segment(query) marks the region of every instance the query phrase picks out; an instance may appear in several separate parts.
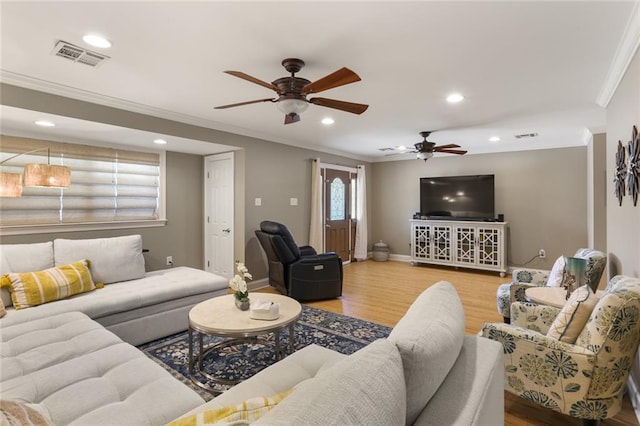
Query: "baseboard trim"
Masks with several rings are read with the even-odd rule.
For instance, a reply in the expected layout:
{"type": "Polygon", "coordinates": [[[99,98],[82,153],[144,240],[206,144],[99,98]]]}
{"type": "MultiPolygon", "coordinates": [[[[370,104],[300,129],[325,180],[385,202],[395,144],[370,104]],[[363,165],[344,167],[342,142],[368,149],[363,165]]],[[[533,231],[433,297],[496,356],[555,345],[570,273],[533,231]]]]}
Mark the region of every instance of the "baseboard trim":
{"type": "Polygon", "coordinates": [[[252,281],[247,284],[247,287],[249,291],[253,291],[264,288],[269,287],[269,282],[268,278],[263,278],[258,280],[252,281]]]}

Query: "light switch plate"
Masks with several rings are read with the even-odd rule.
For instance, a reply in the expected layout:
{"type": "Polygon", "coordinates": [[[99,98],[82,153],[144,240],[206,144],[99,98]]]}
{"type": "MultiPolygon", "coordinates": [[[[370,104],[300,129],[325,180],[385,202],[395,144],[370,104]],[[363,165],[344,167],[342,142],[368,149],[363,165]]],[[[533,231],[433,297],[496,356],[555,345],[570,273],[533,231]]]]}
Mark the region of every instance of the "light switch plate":
{"type": "Polygon", "coordinates": [[[298,199],[296,198],[290,198],[290,205],[293,206],[297,206],[298,204],[298,199]]]}
{"type": "Polygon", "coordinates": [[[262,205],[262,201],[261,198],[255,198],[255,206],[260,206],[262,205]]]}

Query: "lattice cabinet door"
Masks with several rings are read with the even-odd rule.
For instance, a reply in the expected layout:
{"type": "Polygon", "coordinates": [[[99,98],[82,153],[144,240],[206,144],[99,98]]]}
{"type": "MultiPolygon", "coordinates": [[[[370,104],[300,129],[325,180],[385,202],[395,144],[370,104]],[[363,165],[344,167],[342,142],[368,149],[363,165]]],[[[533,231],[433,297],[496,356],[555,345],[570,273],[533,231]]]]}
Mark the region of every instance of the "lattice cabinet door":
{"type": "Polygon", "coordinates": [[[460,264],[476,265],[476,226],[456,226],[455,231],[456,237],[455,254],[456,256],[455,261],[460,264]]]}
{"type": "Polygon", "coordinates": [[[413,224],[411,234],[413,239],[412,248],[412,257],[415,259],[431,259],[431,227],[428,225],[417,224],[413,224]]]}
{"type": "Polygon", "coordinates": [[[477,248],[477,264],[479,265],[497,267],[501,267],[501,255],[503,248],[501,247],[502,243],[502,229],[492,228],[486,228],[478,227],[477,232],[478,241],[477,248]]]}
{"type": "Polygon", "coordinates": [[[433,225],[432,228],[433,237],[432,252],[432,259],[437,261],[450,262],[452,259],[452,227],[443,225],[433,225]]]}

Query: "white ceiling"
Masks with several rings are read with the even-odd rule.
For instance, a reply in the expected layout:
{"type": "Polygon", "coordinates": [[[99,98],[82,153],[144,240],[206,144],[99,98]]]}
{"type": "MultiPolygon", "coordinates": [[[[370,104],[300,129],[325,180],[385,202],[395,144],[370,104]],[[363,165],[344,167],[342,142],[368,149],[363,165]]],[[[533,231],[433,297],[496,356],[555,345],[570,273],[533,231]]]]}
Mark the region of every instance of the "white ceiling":
{"type": "MultiPolygon", "coordinates": [[[[638,22],[638,1],[541,1],[309,2],[234,1],[168,2],[23,1],[9,2],[1,1],[1,81],[7,83],[213,128],[371,161],[410,158],[406,155],[387,156],[379,149],[420,142],[420,130],[439,130],[428,139],[438,143],[457,143],[472,154],[478,153],[584,145],[590,133],[606,130],[605,104],[620,55],[620,47],[638,22]],[[313,105],[301,114],[302,122],[284,126],[283,116],[272,103],[263,103],[216,111],[214,106],[275,96],[264,87],[224,74],[224,70],[238,70],[268,82],[287,75],[280,63],[285,57],[299,57],[307,63],[298,76],[314,81],[344,66],[356,71],[363,81],[323,92],[320,96],[371,105],[361,116],[313,105]],[[59,39],[111,56],[96,69],[58,57],[50,53],[59,39]],[[107,50],[84,45],[82,35],[91,32],[103,35],[114,44],[107,50]],[[456,90],[467,98],[459,104],[447,104],[445,97],[456,90]],[[536,132],[537,138],[517,140],[513,135],[536,132]],[[325,127],[319,121],[329,115],[336,123],[325,127]],[[487,142],[494,135],[502,137],[499,143],[487,142]]],[[[91,138],[97,143],[148,143],[146,132],[127,133],[124,129],[95,128],[83,122],[70,131],[59,125],[52,132],[81,139],[91,138]]],[[[33,113],[3,106],[1,125],[13,133],[32,132],[33,113]]],[[[171,140],[166,149],[199,153],[203,146],[195,140],[190,148],[176,148],[171,140]]]]}

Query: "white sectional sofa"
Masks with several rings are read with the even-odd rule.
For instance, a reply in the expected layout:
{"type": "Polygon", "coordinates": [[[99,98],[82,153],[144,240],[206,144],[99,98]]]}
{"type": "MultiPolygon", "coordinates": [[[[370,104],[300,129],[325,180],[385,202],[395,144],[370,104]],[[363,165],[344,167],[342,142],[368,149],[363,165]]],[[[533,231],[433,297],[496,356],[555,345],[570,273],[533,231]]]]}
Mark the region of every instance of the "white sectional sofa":
{"type": "MultiPolygon", "coordinates": [[[[0,325],[0,416],[10,403],[22,410],[34,412],[56,425],[163,425],[173,420],[185,424],[223,407],[288,391],[288,396],[257,420],[257,424],[278,425],[300,424],[321,425],[502,425],[504,420],[503,366],[502,347],[499,343],[477,336],[464,336],[464,311],[454,287],[448,282],[437,283],[421,294],[386,339],[380,339],[349,357],[316,345],[308,346],[288,356],[207,403],[199,395],[137,349],[117,336],[136,342],[186,329],[188,308],[198,300],[226,292],[226,279],[216,291],[217,279],[205,283],[207,276],[185,268],[174,268],[115,283],[70,298],[20,310],[9,308],[0,325]]],[[[24,252],[25,247],[11,247],[8,251],[2,246],[2,267],[17,268],[32,260],[6,254],[24,252]]],[[[97,279],[107,282],[113,266],[104,268],[93,264],[97,279]]],[[[50,253],[46,245],[30,248],[30,253],[50,253]]],[[[119,243],[138,244],[136,238],[119,243]]],[[[132,265],[125,265],[117,273],[124,273],[132,265]]],[[[93,254],[83,247],[83,258],[93,254]]],[[[92,255],[97,259],[105,250],[101,249],[92,255]]],[[[78,244],[96,244],[86,240],[78,244]]],[[[99,241],[108,245],[115,241],[99,241]]]]}
{"type": "Polygon", "coordinates": [[[351,355],[347,356],[316,345],[310,345],[276,363],[203,405],[195,408],[180,418],[185,426],[207,414],[215,418],[216,411],[231,406],[244,407],[247,400],[253,402],[294,389],[290,394],[254,423],[263,425],[354,425],[381,426],[410,424],[419,425],[495,426],[504,424],[504,374],[502,346],[482,337],[465,335],[463,307],[453,285],[444,281],[435,284],[421,294],[392,331],[388,338],[379,340],[351,355]]]}
{"type": "Polygon", "coordinates": [[[0,274],[40,271],[84,259],[91,260],[91,274],[95,282],[105,284],[103,288],[26,309],[14,310],[8,288],[1,289],[2,301],[9,314],[0,320],[0,325],[4,326],[45,317],[61,313],[78,311],[84,313],[129,343],[137,345],[184,330],[188,327],[188,312],[196,303],[227,293],[228,281],[223,277],[193,268],[182,267],[146,272],[142,248],[142,239],[139,234],[121,237],[76,240],[58,239],[51,242],[0,246],[0,274]]]}

